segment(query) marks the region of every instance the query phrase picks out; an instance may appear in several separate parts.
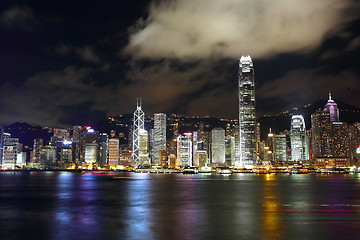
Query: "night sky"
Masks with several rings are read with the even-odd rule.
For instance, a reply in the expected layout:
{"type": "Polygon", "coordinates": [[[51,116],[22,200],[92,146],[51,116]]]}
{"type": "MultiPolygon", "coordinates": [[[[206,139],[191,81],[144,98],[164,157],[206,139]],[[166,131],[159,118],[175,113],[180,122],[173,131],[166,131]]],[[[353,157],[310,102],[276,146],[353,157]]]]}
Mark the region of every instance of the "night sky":
{"type": "Polygon", "coordinates": [[[326,98],[330,89],[334,99],[360,107],[360,5],[357,0],[170,0],[65,1],[35,1],[2,0],[0,4],[0,124],[4,125],[19,121],[40,125],[63,127],[72,125],[93,123],[111,115],[135,112],[137,97],[143,97],[143,111],[149,116],[156,112],[170,112],[191,115],[238,118],[237,76],[238,60],[241,56],[249,54],[253,60],[255,69],[257,116],[276,113],[326,98]]]}

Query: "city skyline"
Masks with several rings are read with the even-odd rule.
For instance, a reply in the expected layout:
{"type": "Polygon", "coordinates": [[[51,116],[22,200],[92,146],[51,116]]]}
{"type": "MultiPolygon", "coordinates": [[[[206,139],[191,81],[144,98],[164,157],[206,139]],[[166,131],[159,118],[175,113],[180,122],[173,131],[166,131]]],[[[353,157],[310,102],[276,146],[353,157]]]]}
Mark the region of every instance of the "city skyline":
{"type": "Polygon", "coordinates": [[[360,5],[352,0],[314,1],[275,1],[270,5],[265,0],[251,1],[203,1],[150,1],[109,3],[105,2],[100,5],[90,1],[65,1],[42,4],[38,1],[2,1],[0,12],[0,31],[5,38],[1,39],[2,52],[0,77],[1,105],[0,124],[5,125],[18,121],[49,126],[67,127],[78,124],[91,125],[101,119],[121,113],[130,113],[132,104],[137,97],[142,97],[149,115],[160,112],[231,118],[235,119],[238,113],[236,104],[237,94],[236,74],[237,60],[241,55],[251,55],[256,66],[257,116],[280,112],[316,101],[325,95],[330,88],[335,98],[359,107],[359,71],[356,64],[359,53],[359,17],[356,13],[360,5]]]}

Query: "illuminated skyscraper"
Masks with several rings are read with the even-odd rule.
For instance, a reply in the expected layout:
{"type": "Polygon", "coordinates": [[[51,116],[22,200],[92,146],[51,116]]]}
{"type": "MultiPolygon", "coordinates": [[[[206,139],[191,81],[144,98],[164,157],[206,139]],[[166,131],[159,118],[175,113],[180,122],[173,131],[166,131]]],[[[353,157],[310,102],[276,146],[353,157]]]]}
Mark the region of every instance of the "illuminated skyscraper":
{"type": "Polygon", "coordinates": [[[350,157],[350,140],[349,131],[347,123],[341,122],[332,122],[331,126],[332,138],[332,155],[333,157],[348,158],[350,157]]]}
{"type": "Polygon", "coordinates": [[[30,161],[33,163],[40,163],[40,157],[41,149],[43,146],[43,139],[39,138],[41,139],[34,139],[33,152],[33,157],[30,161]]]}
{"type": "Polygon", "coordinates": [[[287,160],[287,142],[286,135],[284,134],[279,134],[275,135],[275,146],[276,150],[275,151],[275,156],[276,162],[286,162],[287,160]]]}
{"type": "Polygon", "coordinates": [[[224,164],[225,162],[225,130],[222,128],[213,128],[211,134],[212,132],[212,163],[217,164],[224,164]]]}
{"type": "Polygon", "coordinates": [[[321,111],[321,110],[311,115],[312,135],[312,150],[313,154],[312,157],[315,158],[320,158],[331,157],[332,153],[332,148],[331,129],[330,116],[329,112],[321,111]]]}
{"type": "Polygon", "coordinates": [[[114,166],[118,165],[119,161],[119,139],[115,138],[110,138],[108,141],[109,156],[108,161],[108,165],[110,166],[114,166]]]}
{"type": "Polygon", "coordinates": [[[133,128],[133,141],[132,148],[133,160],[135,160],[138,164],[139,162],[139,155],[140,135],[140,131],[143,130],[144,130],[144,119],[145,115],[141,108],[141,100],[137,99],[137,108],[135,112],[134,111],[133,128]]]}
{"type": "Polygon", "coordinates": [[[142,165],[148,165],[150,164],[149,153],[149,149],[148,142],[149,144],[148,137],[148,133],[146,130],[142,129],[140,129],[139,132],[139,164],[142,165]]]}
{"type": "Polygon", "coordinates": [[[330,121],[333,122],[339,122],[339,108],[338,110],[337,105],[331,97],[331,93],[329,91],[329,99],[327,103],[324,108],[324,111],[329,113],[330,117],[330,121]]]}
{"type": "Polygon", "coordinates": [[[15,169],[15,168],[17,157],[18,150],[19,140],[18,138],[11,138],[11,135],[8,133],[4,133],[4,150],[2,163],[2,167],[3,167],[7,169],[15,169]]]}
{"type": "Polygon", "coordinates": [[[159,151],[164,150],[166,150],[166,114],[162,113],[155,113],[154,116],[154,162],[155,164],[159,164],[159,151]]]}
{"type": "Polygon", "coordinates": [[[193,156],[192,158],[193,154],[192,133],[185,133],[183,134],[178,136],[177,139],[177,165],[180,166],[184,167],[187,166],[193,166],[193,161],[192,163],[193,156]]]}
{"type": "Polygon", "coordinates": [[[255,93],[254,72],[253,63],[250,56],[241,56],[239,64],[238,78],[239,94],[239,140],[240,144],[239,151],[240,157],[239,161],[235,161],[235,167],[246,168],[253,168],[256,163],[256,139],[255,132],[256,134],[255,123],[255,93]]]}
{"type": "Polygon", "coordinates": [[[308,158],[307,140],[306,133],[305,123],[304,119],[302,115],[293,115],[291,121],[290,139],[291,145],[291,159],[292,161],[296,161],[307,160],[308,158]]]}

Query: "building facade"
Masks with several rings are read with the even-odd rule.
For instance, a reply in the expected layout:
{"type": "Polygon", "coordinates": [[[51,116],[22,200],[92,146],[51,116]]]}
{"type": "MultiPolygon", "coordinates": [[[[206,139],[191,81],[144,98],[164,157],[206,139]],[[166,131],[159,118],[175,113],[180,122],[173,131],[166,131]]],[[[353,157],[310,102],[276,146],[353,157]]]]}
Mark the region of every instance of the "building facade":
{"type": "Polygon", "coordinates": [[[215,128],[211,130],[212,136],[212,158],[212,163],[217,164],[224,164],[225,162],[225,130],[222,128],[215,128]]]}
{"type": "Polygon", "coordinates": [[[144,119],[145,115],[141,108],[141,100],[140,98],[140,102],[138,98],[137,103],[137,108],[135,112],[134,113],[133,126],[132,145],[132,153],[133,159],[138,165],[139,163],[139,157],[140,133],[141,130],[144,130],[144,119]]]}
{"type": "Polygon", "coordinates": [[[302,115],[293,115],[291,121],[290,139],[291,145],[291,161],[296,161],[307,160],[308,158],[307,139],[306,132],[305,123],[304,119],[302,115]]]}
{"type": "Polygon", "coordinates": [[[162,113],[155,113],[154,116],[154,163],[156,164],[160,164],[159,158],[160,154],[159,156],[160,151],[165,150],[166,150],[166,114],[162,113]]]}
{"type": "Polygon", "coordinates": [[[255,103],[255,92],[254,73],[254,69],[252,59],[248,56],[241,56],[239,63],[238,79],[239,95],[239,137],[240,147],[239,145],[240,161],[235,163],[235,167],[246,168],[253,168],[256,163],[256,144],[255,103]]]}

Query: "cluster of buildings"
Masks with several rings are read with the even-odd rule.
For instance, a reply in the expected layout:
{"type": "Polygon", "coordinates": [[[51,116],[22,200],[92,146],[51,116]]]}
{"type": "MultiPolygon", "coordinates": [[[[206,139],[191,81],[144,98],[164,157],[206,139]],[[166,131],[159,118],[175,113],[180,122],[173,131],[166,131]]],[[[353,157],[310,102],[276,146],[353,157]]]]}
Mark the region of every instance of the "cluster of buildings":
{"type": "Polygon", "coordinates": [[[340,121],[337,105],[329,93],[329,99],[326,105],[311,115],[311,128],[307,130],[304,119],[302,115],[293,115],[291,119],[291,129],[278,133],[269,132],[266,140],[260,140],[260,125],[255,118],[255,94],[254,71],[253,63],[250,56],[242,56],[239,62],[238,81],[239,103],[239,120],[222,120],[213,126],[200,119],[195,123],[189,123],[175,115],[168,116],[164,113],[155,113],[153,117],[147,120],[141,106],[141,99],[137,101],[137,105],[130,124],[116,123],[129,128],[128,135],[122,132],[118,133],[113,129],[107,132],[101,132],[86,126],[75,126],[71,129],[53,129],[51,140],[45,143],[41,138],[35,139],[29,156],[23,151],[23,147],[18,138],[12,138],[10,134],[5,132],[0,127],[0,152],[1,168],[6,169],[20,168],[27,166],[46,169],[51,168],[92,168],[119,169],[129,166],[135,166],[142,169],[151,166],[174,168],[179,168],[187,166],[231,166],[239,169],[243,168],[250,169],[260,166],[270,166],[294,164],[304,162],[312,162],[314,166],[348,167],[352,164],[358,164],[356,160],[360,153],[360,123],[350,125],[340,121]]]}
{"type": "Polygon", "coordinates": [[[284,131],[278,134],[268,133],[267,140],[260,142],[259,146],[260,152],[259,156],[263,164],[277,164],[306,162],[311,163],[315,167],[347,167],[359,164],[360,156],[360,123],[356,122],[352,124],[340,121],[339,114],[339,110],[336,103],[331,97],[331,93],[329,93],[329,99],[323,109],[320,109],[311,115],[311,128],[307,130],[304,119],[302,115],[293,115],[291,119],[291,126],[290,131],[284,131]]]}

